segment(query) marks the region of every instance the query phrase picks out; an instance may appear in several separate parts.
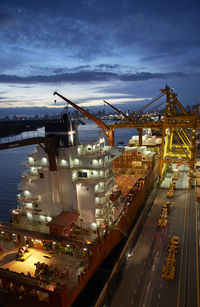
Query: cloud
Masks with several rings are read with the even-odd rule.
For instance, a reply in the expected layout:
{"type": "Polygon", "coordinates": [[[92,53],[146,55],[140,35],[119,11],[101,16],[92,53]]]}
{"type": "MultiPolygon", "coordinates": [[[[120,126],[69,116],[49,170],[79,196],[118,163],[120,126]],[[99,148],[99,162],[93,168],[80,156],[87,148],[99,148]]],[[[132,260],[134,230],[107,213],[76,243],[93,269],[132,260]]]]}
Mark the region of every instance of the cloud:
{"type": "Polygon", "coordinates": [[[112,64],[114,65],[110,64],[98,64],[100,65],[96,65],[97,70],[98,69],[100,69],[105,70],[103,69],[113,70],[120,69],[120,65],[118,64],[112,64]]]}
{"type": "Polygon", "coordinates": [[[70,73],[50,75],[47,76],[43,75],[23,77],[18,76],[14,75],[0,75],[0,83],[14,83],[21,84],[49,83],[72,82],[91,82],[96,81],[103,82],[112,80],[129,81],[136,81],[156,79],[161,79],[187,77],[187,74],[180,72],[157,73],[145,72],[141,72],[129,74],[119,74],[111,72],[93,71],[82,71],[75,73],[70,73]]]}
{"type": "Polygon", "coordinates": [[[74,82],[99,82],[111,80],[129,82],[158,79],[158,80],[188,76],[181,73],[200,70],[199,62],[193,60],[195,53],[200,55],[200,23],[199,19],[200,5],[198,1],[177,0],[175,4],[172,0],[166,1],[164,10],[162,1],[155,0],[149,1],[129,0],[125,1],[113,0],[108,1],[104,0],[78,0],[74,1],[58,0],[48,0],[48,6],[45,1],[33,0],[0,0],[0,39],[1,43],[0,50],[0,82],[19,84],[74,82]]]}

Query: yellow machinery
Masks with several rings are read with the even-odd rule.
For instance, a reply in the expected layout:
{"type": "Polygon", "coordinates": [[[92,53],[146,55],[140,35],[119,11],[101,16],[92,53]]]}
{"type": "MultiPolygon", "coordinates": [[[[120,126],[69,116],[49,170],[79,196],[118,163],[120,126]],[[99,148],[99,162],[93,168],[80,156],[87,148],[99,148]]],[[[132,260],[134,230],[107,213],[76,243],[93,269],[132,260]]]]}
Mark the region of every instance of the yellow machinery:
{"type": "Polygon", "coordinates": [[[170,185],[169,191],[167,192],[167,196],[168,198],[172,198],[174,194],[174,189],[176,185],[176,182],[172,182],[170,185]]]}
{"type": "Polygon", "coordinates": [[[195,165],[196,136],[196,130],[200,125],[200,118],[197,114],[193,113],[188,113],[181,103],[179,101],[176,94],[166,85],[165,89],[161,89],[162,94],[155,100],[151,102],[134,114],[129,122],[126,121],[109,125],[108,126],[112,129],[116,129],[133,128],[140,129],[149,128],[153,130],[158,128],[162,134],[162,139],[160,151],[159,166],[159,175],[161,179],[166,170],[168,165],[173,163],[178,165],[183,164],[188,164],[190,169],[189,178],[190,185],[194,177],[195,165]],[[150,122],[146,120],[136,116],[145,108],[158,99],[166,95],[166,104],[164,116],[160,120],[156,122],[150,122]]]}
{"type": "Polygon", "coordinates": [[[175,272],[175,268],[176,262],[175,255],[178,251],[179,245],[179,237],[177,236],[173,236],[168,246],[168,256],[169,257],[165,258],[166,262],[163,267],[162,273],[161,276],[167,280],[173,280],[174,278],[175,272]]]}
{"type": "MultiPolygon", "coordinates": [[[[155,99],[131,116],[128,116],[116,108],[112,106],[117,112],[122,114],[124,118],[121,122],[108,125],[105,124],[100,120],[78,106],[57,92],[53,93],[58,96],[73,106],[78,110],[95,122],[101,127],[108,140],[109,146],[114,146],[114,129],[128,129],[133,128],[138,130],[139,136],[139,146],[142,146],[142,129],[149,128],[153,130],[160,130],[162,135],[162,140],[160,149],[159,166],[159,177],[162,178],[169,164],[188,164],[190,169],[189,178],[189,183],[191,184],[194,177],[195,167],[196,134],[196,130],[200,125],[200,118],[197,114],[188,112],[179,101],[176,94],[166,85],[165,89],[161,89],[161,94],[155,99]],[[166,100],[155,107],[151,111],[157,108],[165,102],[165,113],[159,121],[150,121],[140,116],[140,112],[141,112],[163,96],[166,96],[166,100]]],[[[111,106],[108,102],[104,102],[111,106]]]]}

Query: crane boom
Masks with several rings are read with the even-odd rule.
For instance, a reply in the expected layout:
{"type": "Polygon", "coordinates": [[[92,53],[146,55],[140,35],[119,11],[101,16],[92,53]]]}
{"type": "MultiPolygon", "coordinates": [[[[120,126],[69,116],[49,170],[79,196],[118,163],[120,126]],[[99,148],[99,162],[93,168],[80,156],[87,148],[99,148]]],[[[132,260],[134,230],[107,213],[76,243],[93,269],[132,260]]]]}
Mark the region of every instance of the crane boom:
{"type": "Polygon", "coordinates": [[[158,97],[146,105],[135,113],[134,113],[133,117],[134,115],[134,117],[146,108],[159,99],[165,95],[164,93],[162,94],[158,97]]]}
{"type": "Polygon", "coordinates": [[[53,95],[57,95],[58,96],[71,105],[80,112],[86,116],[98,125],[103,131],[103,132],[107,138],[109,146],[114,146],[114,129],[113,129],[108,126],[102,121],[82,108],[67,98],[55,91],[53,95]]]}
{"type": "Polygon", "coordinates": [[[105,103],[115,110],[120,114],[124,116],[127,120],[133,122],[133,119],[132,119],[123,112],[122,111],[118,109],[114,106],[107,102],[108,101],[103,100],[105,103]]]}

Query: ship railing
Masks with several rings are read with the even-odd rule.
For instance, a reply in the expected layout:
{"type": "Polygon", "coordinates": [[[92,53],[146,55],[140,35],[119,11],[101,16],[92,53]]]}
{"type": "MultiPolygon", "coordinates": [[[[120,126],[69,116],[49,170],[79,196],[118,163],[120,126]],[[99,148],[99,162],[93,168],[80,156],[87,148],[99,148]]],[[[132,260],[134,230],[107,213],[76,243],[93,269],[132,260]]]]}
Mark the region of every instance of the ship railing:
{"type": "Polygon", "coordinates": [[[39,198],[27,198],[21,193],[19,194],[17,194],[17,199],[21,202],[38,202],[39,200],[39,198]]]}
{"type": "Polygon", "coordinates": [[[92,166],[93,165],[83,166],[82,164],[82,167],[79,163],[79,165],[75,165],[69,168],[72,169],[82,169],[97,170],[103,170],[107,169],[106,166],[101,166],[103,165],[97,166],[98,165],[92,166]]]}
{"type": "Polygon", "coordinates": [[[12,135],[11,135],[7,137],[0,138],[0,144],[2,144],[10,142],[22,140],[36,137],[43,137],[45,132],[40,129],[36,130],[38,131],[24,132],[20,133],[22,134],[12,135]]]}
{"type": "Polygon", "coordinates": [[[42,210],[43,209],[36,208],[32,207],[34,208],[29,208],[25,206],[24,205],[24,210],[28,212],[41,212],[42,210]]]}
{"type": "Polygon", "coordinates": [[[97,157],[101,158],[106,156],[107,154],[107,152],[105,151],[101,151],[97,150],[97,151],[89,153],[90,152],[79,154],[79,156],[85,156],[83,157],[93,158],[91,157],[95,158],[99,158],[97,157]]]}
{"type": "Polygon", "coordinates": [[[102,215],[96,215],[96,219],[99,220],[97,219],[104,220],[104,216],[102,215]]]}
{"type": "Polygon", "coordinates": [[[108,203],[108,199],[105,200],[101,202],[102,201],[97,202],[99,203],[95,205],[95,208],[98,209],[103,209],[104,206],[106,206],[104,205],[108,203]]]}
{"type": "Polygon", "coordinates": [[[25,177],[33,179],[37,179],[38,175],[38,173],[31,173],[30,170],[26,170],[28,171],[24,171],[22,174],[22,178],[25,177]]]}
{"type": "Polygon", "coordinates": [[[31,157],[35,157],[39,155],[39,153],[37,151],[35,146],[34,149],[31,151],[30,152],[28,156],[31,157]]]}
{"type": "Polygon", "coordinates": [[[22,166],[27,167],[38,167],[47,166],[43,164],[38,161],[34,162],[24,161],[22,162],[22,166]]]}

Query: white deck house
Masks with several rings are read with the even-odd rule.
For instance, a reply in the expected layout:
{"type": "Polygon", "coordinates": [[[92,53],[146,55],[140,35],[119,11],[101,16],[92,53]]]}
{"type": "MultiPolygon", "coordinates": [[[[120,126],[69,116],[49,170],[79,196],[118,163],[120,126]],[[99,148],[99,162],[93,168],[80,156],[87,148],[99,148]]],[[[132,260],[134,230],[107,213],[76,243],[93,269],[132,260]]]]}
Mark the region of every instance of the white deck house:
{"type": "MultiPolygon", "coordinates": [[[[52,218],[63,212],[79,212],[79,225],[84,228],[94,228],[102,222],[104,218],[110,219],[107,214],[109,207],[113,205],[109,197],[114,185],[113,168],[113,160],[122,154],[120,150],[105,146],[105,142],[104,138],[100,138],[97,142],[88,144],[79,145],[77,135],[77,126],[70,124],[67,131],[52,131],[45,134],[55,134],[58,142],[56,159],[57,171],[49,171],[48,156],[40,146],[36,146],[35,151],[29,155],[28,161],[24,164],[30,169],[22,175],[22,180],[19,189],[24,192],[18,195],[18,200],[21,208],[28,220],[44,223],[44,224],[52,220],[52,218]]],[[[110,218],[112,220],[112,211],[110,218]]]]}

